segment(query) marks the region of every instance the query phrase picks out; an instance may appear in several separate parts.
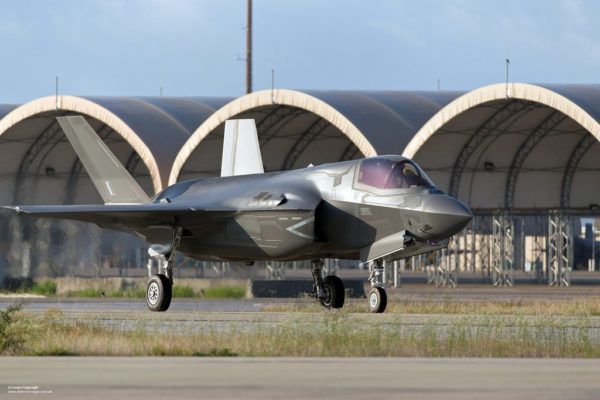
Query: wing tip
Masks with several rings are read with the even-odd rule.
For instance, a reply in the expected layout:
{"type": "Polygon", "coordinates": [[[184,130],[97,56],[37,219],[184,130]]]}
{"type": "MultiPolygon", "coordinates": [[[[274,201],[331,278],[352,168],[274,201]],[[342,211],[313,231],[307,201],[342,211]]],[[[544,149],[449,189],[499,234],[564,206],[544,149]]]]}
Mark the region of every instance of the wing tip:
{"type": "Polygon", "coordinates": [[[0,206],[1,210],[2,209],[10,210],[17,213],[17,215],[21,215],[25,213],[27,213],[19,206],[0,206]]]}

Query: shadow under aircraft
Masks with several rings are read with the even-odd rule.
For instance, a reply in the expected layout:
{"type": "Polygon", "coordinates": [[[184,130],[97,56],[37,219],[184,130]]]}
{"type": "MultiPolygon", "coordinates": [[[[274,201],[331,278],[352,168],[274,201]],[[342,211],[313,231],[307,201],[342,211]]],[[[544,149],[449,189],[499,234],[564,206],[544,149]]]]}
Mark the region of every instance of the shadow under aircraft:
{"type": "Polygon", "coordinates": [[[451,236],[461,231],[473,217],[470,210],[460,202],[438,190],[417,164],[401,155],[387,155],[308,167],[303,169],[264,173],[254,120],[228,120],[225,127],[221,177],[192,180],[174,184],[150,199],[82,116],[65,116],[56,118],[104,201],[105,205],[8,206],[19,214],[85,221],[110,229],[139,235],[149,243],[149,255],[164,260],[159,273],[149,279],[146,291],[147,306],[153,311],[166,311],[171,303],[175,251],[200,260],[213,261],[242,261],[249,265],[260,260],[312,260],[313,295],[325,308],[341,308],[344,303],[344,284],[336,275],[322,277],[323,259],[330,258],[361,260],[369,265],[369,280],[372,287],[367,297],[371,312],[384,312],[387,300],[383,278],[385,263],[446,247],[451,236]]]}

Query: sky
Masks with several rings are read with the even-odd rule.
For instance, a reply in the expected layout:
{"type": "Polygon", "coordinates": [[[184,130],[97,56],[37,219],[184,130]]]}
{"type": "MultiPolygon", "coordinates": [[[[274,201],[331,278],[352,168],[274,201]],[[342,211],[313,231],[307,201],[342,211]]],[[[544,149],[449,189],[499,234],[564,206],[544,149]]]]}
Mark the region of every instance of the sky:
{"type": "MultiPolygon", "coordinates": [[[[254,90],[271,88],[271,70],[275,70],[275,87],[293,89],[384,90],[436,90],[439,78],[441,90],[468,90],[505,80],[505,59],[510,58],[509,80],[533,83],[600,83],[600,1],[556,0],[430,0],[410,1],[396,0],[253,0],[253,62],[254,90]]],[[[245,89],[245,56],[246,0],[0,0],[0,104],[20,104],[55,93],[55,77],[59,76],[59,93],[73,95],[158,96],[162,87],[164,96],[241,96],[245,89]]]]}

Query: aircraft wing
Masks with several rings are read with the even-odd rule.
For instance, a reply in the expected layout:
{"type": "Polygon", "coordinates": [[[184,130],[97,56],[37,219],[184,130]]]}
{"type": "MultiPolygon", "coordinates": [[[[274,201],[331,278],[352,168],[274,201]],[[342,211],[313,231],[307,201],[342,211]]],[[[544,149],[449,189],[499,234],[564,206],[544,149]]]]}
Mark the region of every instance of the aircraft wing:
{"type": "Polygon", "coordinates": [[[212,217],[235,214],[236,210],[230,209],[198,209],[185,205],[148,203],[148,204],[108,205],[79,205],[35,206],[3,206],[2,208],[14,210],[20,215],[25,215],[65,219],[95,223],[101,227],[121,231],[129,232],[152,225],[182,225],[200,223],[210,223],[212,217]],[[179,221],[185,217],[185,224],[179,221]]]}
{"type": "MultiPolygon", "coordinates": [[[[147,204],[99,205],[54,205],[32,206],[0,206],[2,208],[16,211],[18,215],[22,215],[73,220],[94,223],[103,228],[111,229],[124,232],[135,232],[147,227],[157,225],[165,225],[187,227],[223,223],[224,219],[241,213],[252,212],[273,211],[277,209],[272,206],[244,208],[236,208],[211,204],[195,205],[176,203],[145,203],[147,204]]],[[[315,207],[305,204],[298,204],[299,207],[286,207],[285,211],[313,211],[315,207]]]]}

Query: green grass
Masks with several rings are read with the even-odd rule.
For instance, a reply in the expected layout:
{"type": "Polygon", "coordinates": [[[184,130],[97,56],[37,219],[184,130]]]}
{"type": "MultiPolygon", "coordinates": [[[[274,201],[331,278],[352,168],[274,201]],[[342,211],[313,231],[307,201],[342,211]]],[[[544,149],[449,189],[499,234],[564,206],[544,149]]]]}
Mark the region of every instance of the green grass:
{"type": "Polygon", "coordinates": [[[57,289],[57,285],[55,281],[49,279],[45,281],[40,283],[34,283],[32,284],[31,280],[25,281],[22,282],[19,287],[11,291],[3,290],[0,292],[5,293],[28,294],[33,294],[47,296],[55,296],[57,289]]]}
{"type": "Polygon", "coordinates": [[[6,310],[0,311],[0,353],[11,352],[18,352],[22,347],[25,341],[23,329],[19,328],[17,316],[22,307],[21,303],[16,305],[10,305],[6,310]]]}
{"type": "Polygon", "coordinates": [[[103,292],[101,289],[97,288],[89,288],[87,289],[71,291],[70,291],[66,293],[65,297],[83,297],[87,298],[96,297],[101,297],[103,292]]]}
{"type": "Polygon", "coordinates": [[[57,287],[57,283],[53,280],[47,280],[43,282],[35,284],[34,285],[31,289],[31,293],[46,296],[54,296],[56,295],[57,287]]]}
{"type": "MultiPolygon", "coordinates": [[[[173,297],[178,298],[208,298],[213,299],[236,298],[243,298],[246,293],[246,287],[239,287],[217,286],[201,290],[197,292],[188,286],[179,286],[175,285],[173,288],[173,297]]],[[[104,292],[104,297],[115,298],[145,298],[145,287],[137,287],[131,289],[107,292],[99,288],[91,288],[83,290],[73,291],[69,291],[65,297],[75,297],[86,298],[101,297],[104,292]]]]}
{"type": "Polygon", "coordinates": [[[191,287],[187,286],[179,286],[175,285],[174,287],[173,285],[173,297],[178,298],[192,298],[198,296],[195,292],[191,287]]]}
{"type": "Polygon", "coordinates": [[[118,298],[145,298],[145,289],[141,287],[137,287],[135,288],[131,288],[124,290],[115,291],[107,292],[100,288],[90,288],[82,290],[70,291],[66,293],[65,297],[86,298],[97,298],[101,297],[118,298]]]}
{"type": "Polygon", "coordinates": [[[226,286],[216,286],[209,288],[205,289],[198,295],[201,297],[213,299],[234,298],[243,298],[246,294],[246,287],[226,286]]]}
{"type": "MultiPolygon", "coordinates": [[[[235,298],[243,298],[246,294],[246,288],[239,286],[216,286],[198,291],[194,291],[190,286],[182,286],[174,285],[173,290],[173,296],[176,298],[208,298],[212,299],[235,298]]],[[[98,298],[102,297],[115,298],[145,298],[145,286],[138,286],[136,287],[113,291],[107,291],[101,287],[70,291],[63,295],[64,297],[79,298],[98,298]]],[[[56,281],[52,280],[47,280],[43,282],[31,285],[23,284],[16,291],[2,293],[31,294],[36,294],[51,297],[56,297],[57,287],[56,281]]]]}

